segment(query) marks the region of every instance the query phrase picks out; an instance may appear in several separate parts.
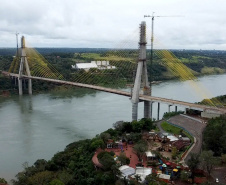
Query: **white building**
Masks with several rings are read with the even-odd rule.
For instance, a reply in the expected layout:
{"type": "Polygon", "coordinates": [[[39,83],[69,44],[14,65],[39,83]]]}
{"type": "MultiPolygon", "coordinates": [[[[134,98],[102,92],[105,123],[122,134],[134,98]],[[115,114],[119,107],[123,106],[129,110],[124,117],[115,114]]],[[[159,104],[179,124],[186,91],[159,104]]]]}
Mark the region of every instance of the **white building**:
{"type": "Polygon", "coordinates": [[[104,69],[116,69],[116,67],[109,64],[109,61],[91,61],[91,63],[77,63],[74,65],[72,65],[72,69],[84,69],[85,71],[89,71],[89,69],[94,68],[101,69],[99,70],[104,69]]]}
{"type": "Polygon", "coordinates": [[[128,179],[128,177],[135,174],[135,169],[127,165],[122,165],[124,166],[119,167],[119,169],[121,173],[121,177],[124,178],[128,179]]]}
{"type": "Polygon", "coordinates": [[[139,183],[140,181],[141,183],[144,182],[144,181],[146,177],[147,176],[151,174],[152,174],[152,168],[140,167],[136,167],[136,170],[134,175],[130,177],[135,178],[135,175],[139,175],[140,179],[139,183]]]}
{"type": "Polygon", "coordinates": [[[151,152],[152,151],[149,151],[145,152],[145,153],[147,157],[147,160],[151,160],[155,159],[156,155],[151,152]]]}

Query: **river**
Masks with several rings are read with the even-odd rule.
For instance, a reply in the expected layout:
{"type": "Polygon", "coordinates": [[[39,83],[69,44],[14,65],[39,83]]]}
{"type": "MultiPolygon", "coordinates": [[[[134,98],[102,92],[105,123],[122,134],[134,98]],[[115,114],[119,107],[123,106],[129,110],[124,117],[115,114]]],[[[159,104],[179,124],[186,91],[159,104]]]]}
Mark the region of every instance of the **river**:
{"type": "MultiPolygon", "coordinates": [[[[61,151],[70,143],[82,139],[91,138],[103,131],[111,127],[113,123],[120,120],[127,121],[131,121],[131,103],[128,97],[121,96],[108,93],[85,89],[78,89],[74,92],[59,92],[43,94],[17,96],[13,96],[6,98],[0,98],[0,127],[1,131],[0,138],[0,176],[8,180],[13,178],[17,173],[23,169],[22,164],[27,161],[31,165],[38,159],[44,159],[49,160],[56,152],[61,151]]],[[[191,102],[198,102],[204,98],[197,96],[196,89],[189,85],[189,81],[182,82],[177,80],[168,81],[153,85],[153,95],[162,97],[191,102]]],[[[226,74],[221,75],[215,75],[199,77],[198,79],[199,87],[204,86],[209,90],[210,97],[226,94],[226,74]]],[[[143,103],[139,103],[139,119],[143,117],[143,103]]],[[[161,115],[169,109],[167,105],[161,104],[161,115]]],[[[158,105],[154,104],[153,117],[156,118],[158,105]]],[[[184,110],[182,107],[177,110],[184,110]]],[[[198,95],[203,94],[200,91],[198,95]]],[[[173,106],[170,110],[174,110],[173,106]]]]}

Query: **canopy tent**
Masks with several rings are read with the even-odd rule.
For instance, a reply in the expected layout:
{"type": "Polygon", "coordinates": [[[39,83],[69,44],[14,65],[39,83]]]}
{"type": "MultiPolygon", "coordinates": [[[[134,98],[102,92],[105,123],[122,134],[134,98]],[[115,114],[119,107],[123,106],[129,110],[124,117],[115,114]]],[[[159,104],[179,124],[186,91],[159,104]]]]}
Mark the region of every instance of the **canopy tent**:
{"type": "Polygon", "coordinates": [[[131,167],[127,166],[129,165],[124,165],[120,167],[119,166],[120,173],[121,171],[121,175],[124,179],[124,177],[127,178],[129,177],[127,176],[130,176],[134,174],[135,174],[135,169],[131,167]]]}
{"type": "Polygon", "coordinates": [[[178,172],[178,169],[173,169],[174,172],[178,172]]]}
{"type": "Polygon", "coordinates": [[[163,164],[162,167],[167,167],[167,165],[165,164],[163,164]]]}

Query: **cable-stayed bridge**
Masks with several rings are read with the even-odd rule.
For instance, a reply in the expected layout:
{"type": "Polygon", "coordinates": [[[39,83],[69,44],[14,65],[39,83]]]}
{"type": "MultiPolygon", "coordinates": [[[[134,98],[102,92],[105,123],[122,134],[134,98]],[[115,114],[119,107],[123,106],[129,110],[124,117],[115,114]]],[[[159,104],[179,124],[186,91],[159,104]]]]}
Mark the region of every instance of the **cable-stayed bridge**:
{"type": "MultiPolygon", "coordinates": [[[[78,82],[74,82],[62,79],[62,75],[61,75],[53,68],[48,67],[46,63],[44,63],[42,58],[37,55],[36,54],[34,58],[40,62],[33,64],[29,55],[32,51],[27,50],[25,46],[25,39],[26,38],[22,37],[21,42],[21,47],[19,55],[20,61],[14,61],[11,66],[9,71],[12,72],[1,71],[2,75],[13,77],[18,79],[19,95],[23,95],[23,87],[22,83],[24,79],[28,80],[28,93],[32,95],[32,80],[38,80],[61,84],[70,85],[84,88],[88,88],[106,92],[126,96],[131,98],[132,104],[132,120],[137,120],[138,104],[140,102],[144,102],[144,118],[152,118],[152,103],[157,101],[158,105],[158,109],[157,120],[159,117],[160,103],[164,103],[170,106],[175,106],[175,111],[179,105],[183,107],[201,111],[205,114],[213,115],[217,115],[226,114],[226,109],[212,106],[209,106],[192,103],[152,96],[150,83],[148,78],[146,46],[146,25],[143,21],[140,26],[140,33],[139,50],[136,65],[136,73],[132,92],[128,92],[117,89],[104,87],[96,85],[83,83],[79,83],[80,79],[84,78],[88,81],[88,77],[82,75],[78,77],[78,82]],[[18,65],[19,68],[18,75],[16,70],[11,69],[18,65]],[[33,67],[35,67],[36,71],[30,70],[33,67]],[[47,70],[43,71],[42,68],[47,68],[47,70]],[[143,93],[140,93],[141,89],[143,90],[143,93]]],[[[161,53],[158,55],[162,55],[170,59],[167,64],[173,73],[180,73],[182,80],[193,79],[195,78],[191,73],[191,71],[186,68],[180,63],[174,60],[172,56],[168,53],[161,53]]]]}
{"type": "MultiPolygon", "coordinates": [[[[226,114],[226,109],[209,106],[198,104],[181,101],[158,97],[152,96],[143,95],[139,95],[139,101],[148,101],[153,102],[164,103],[172,106],[180,106],[196,110],[205,111],[210,113],[225,114],[226,114]]],[[[83,88],[87,88],[105,92],[110,93],[116,94],[124,96],[131,97],[131,93],[129,92],[116,89],[109,88],[93,85],[79,83],[61,80],[52,79],[48,78],[38,77],[22,75],[23,78],[28,79],[41,80],[49,82],[51,82],[59,84],[70,85],[83,88]]],[[[14,77],[18,78],[19,76],[19,74],[11,73],[3,71],[0,72],[6,76],[14,77]]]]}

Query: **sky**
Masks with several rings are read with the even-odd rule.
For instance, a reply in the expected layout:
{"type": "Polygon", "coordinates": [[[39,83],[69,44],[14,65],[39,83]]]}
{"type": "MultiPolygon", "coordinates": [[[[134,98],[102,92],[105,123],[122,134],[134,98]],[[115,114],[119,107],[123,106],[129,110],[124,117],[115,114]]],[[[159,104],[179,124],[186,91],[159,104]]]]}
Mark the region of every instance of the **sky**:
{"type": "Polygon", "coordinates": [[[19,32],[19,39],[23,34],[26,39],[26,44],[30,47],[45,47],[94,48],[122,48],[137,47],[139,38],[139,26],[142,21],[146,21],[147,29],[148,42],[150,41],[151,29],[151,18],[144,18],[144,15],[152,15],[154,11],[154,16],[170,16],[168,17],[155,17],[154,26],[154,48],[165,49],[207,49],[226,50],[226,0],[6,0],[0,0],[0,47],[16,47],[16,37],[15,33],[19,32]]]}

